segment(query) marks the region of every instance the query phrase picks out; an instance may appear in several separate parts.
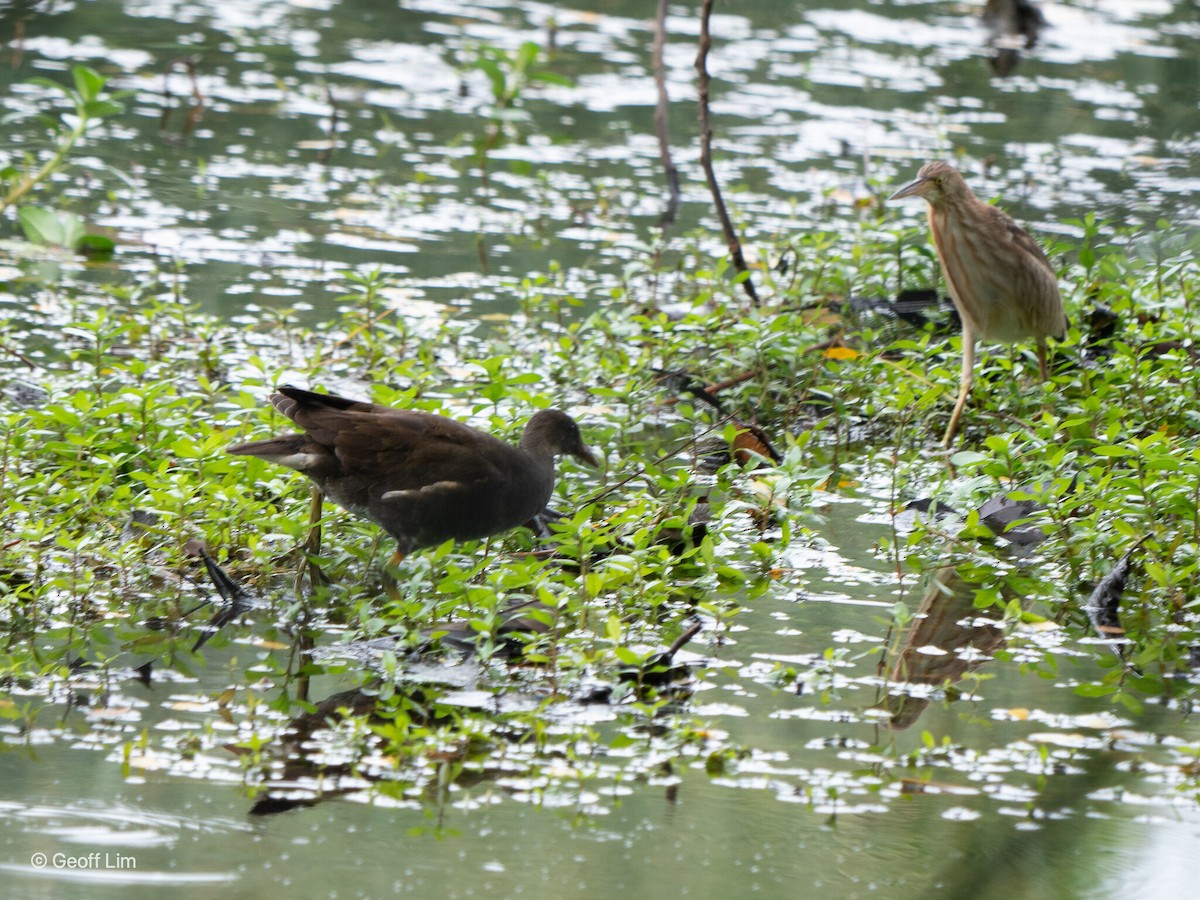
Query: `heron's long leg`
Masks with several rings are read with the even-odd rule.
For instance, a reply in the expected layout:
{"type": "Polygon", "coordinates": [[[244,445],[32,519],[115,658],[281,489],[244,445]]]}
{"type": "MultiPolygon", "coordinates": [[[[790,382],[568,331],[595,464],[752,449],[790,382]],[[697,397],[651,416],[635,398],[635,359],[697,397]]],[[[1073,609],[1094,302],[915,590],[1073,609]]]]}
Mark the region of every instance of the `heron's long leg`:
{"type": "Polygon", "coordinates": [[[948,449],[957,431],[958,425],[972,386],[975,355],[975,338],[964,320],[962,332],[962,367],[960,381],[960,391],[943,439],[943,447],[948,449]]]}
{"type": "Polygon", "coordinates": [[[1039,338],[1037,342],[1037,352],[1041,382],[1046,382],[1049,378],[1047,359],[1047,346],[1044,338],[1039,338]]]}

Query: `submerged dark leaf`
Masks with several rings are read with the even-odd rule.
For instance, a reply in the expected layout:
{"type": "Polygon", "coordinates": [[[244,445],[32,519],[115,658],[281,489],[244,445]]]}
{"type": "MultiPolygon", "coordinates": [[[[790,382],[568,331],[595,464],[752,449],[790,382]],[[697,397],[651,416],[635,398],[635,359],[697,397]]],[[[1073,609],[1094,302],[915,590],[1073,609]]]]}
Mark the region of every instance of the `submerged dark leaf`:
{"type": "Polygon", "coordinates": [[[641,685],[659,686],[687,678],[691,669],[686,665],[674,665],[674,659],[679,650],[689,642],[701,630],[702,622],[694,621],[685,629],[667,650],[653,655],[639,666],[623,669],[618,674],[619,680],[635,682],[641,685]]]}
{"type": "Polygon", "coordinates": [[[196,652],[226,624],[251,609],[255,604],[255,599],[220,567],[202,545],[191,547],[201,556],[210,577],[219,594],[226,602],[203,629],[201,634],[192,648],[192,652],[196,652]]]}
{"type": "Polygon", "coordinates": [[[720,412],[722,408],[716,393],[696,377],[685,370],[680,369],[672,370],[665,370],[655,369],[656,381],[669,391],[676,394],[684,394],[694,398],[720,412]]]}
{"type": "MultiPolygon", "coordinates": [[[[1045,506],[1038,500],[1030,498],[1022,499],[1014,499],[1013,494],[1020,494],[1021,490],[998,495],[988,500],[978,508],[979,520],[998,536],[1002,536],[1019,548],[1028,549],[1044,541],[1047,536],[1041,525],[1029,520],[1045,510],[1045,506]]],[[[1039,489],[1045,489],[1048,485],[1042,485],[1039,489]]]]}
{"type": "MultiPolygon", "coordinates": [[[[995,535],[1008,541],[1020,555],[1043,542],[1048,536],[1042,525],[1035,521],[1045,510],[1045,505],[1037,498],[1053,489],[1050,481],[1035,485],[1031,485],[1000,493],[987,500],[976,509],[980,522],[995,535]]],[[[905,508],[922,512],[932,511],[935,518],[958,515],[955,509],[932,498],[921,498],[909,502],[905,508]]],[[[1075,486],[1073,481],[1066,492],[1073,492],[1075,486]]]]}
{"type": "Polygon", "coordinates": [[[1109,572],[1103,577],[1085,603],[1083,608],[1094,628],[1100,637],[1112,642],[1110,645],[1119,655],[1124,656],[1126,631],[1122,625],[1119,614],[1120,605],[1131,569],[1133,552],[1140,546],[1140,542],[1125,554],[1109,572]]]}

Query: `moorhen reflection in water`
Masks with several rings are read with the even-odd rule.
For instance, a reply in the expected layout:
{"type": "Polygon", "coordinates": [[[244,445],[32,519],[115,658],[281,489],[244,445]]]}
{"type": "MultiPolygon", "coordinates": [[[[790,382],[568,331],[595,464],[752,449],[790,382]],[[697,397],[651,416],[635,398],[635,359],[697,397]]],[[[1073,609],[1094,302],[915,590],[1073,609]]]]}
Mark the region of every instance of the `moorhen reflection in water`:
{"type": "Polygon", "coordinates": [[[399,409],[281,385],[271,399],[272,406],[303,429],[302,433],[234,445],[227,453],[253,456],[294,469],[308,476],[333,502],[382,526],[398,542],[394,563],[415,550],[453,540],[481,539],[526,524],[543,514],[554,488],[556,455],[569,454],[594,467],[597,461],[583,442],[576,421],[558,409],[539,410],[528,422],[517,447],[454,420],[426,412],[399,409]]]}
{"type": "MultiPolygon", "coordinates": [[[[393,784],[405,777],[403,766],[362,765],[339,751],[333,759],[327,752],[331,738],[320,733],[349,717],[369,718],[375,722],[394,722],[398,711],[412,725],[460,728],[468,715],[504,715],[541,706],[552,689],[564,703],[557,708],[557,716],[591,716],[587,709],[591,704],[620,704],[632,697],[644,702],[684,700],[694,690],[692,669],[704,662],[700,656],[677,662],[677,654],[701,631],[701,621],[693,617],[665,651],[614,658],[621,665],[606,671],[599,669],[569,688],[557,682],[554,668],[534,667],[518,689],[506,677],[497,682],[488,674],[487,658],[519,662],[524,646],[537,646],[540,637],[555,629],[558,611],[535,600],[505,604],[481,630],[478,615],[467,621],[437,622],[415,634],[333,644],[316,649],[306,659],[322,664],[349,665],[374,676],[364,685],[340,691],[312,704],[288,723],[272,744],[273,763],[250,812],[254,815],[268,815],[313,805],[337,797],[363,793],[372,783],[393,784]],[[540,685],[533,669],[541,670],[546,681],[540,685]]],[[[196,549],[221,597],[235,599],[244,611],[254,599],[202,549],[196,549]]],[[[460,787],[506,774],[507,767],[486,765],[455,770],[453,782],[460,787]]],[[[477,745],[467,741],[438,757],[441,763],[479,752],[477,745]]],[[[496,741],[522,739],[522,730],[496,732],[496,741]]],[[[204,629],[207,636],[215,632],[233,617],[224,615],[204,629]]],[[[240,756],[256,751],[230,743],[224,748],[240,756]]],[[[387,744],[381,735],[374,735],[372,748],[387,744]]]]}

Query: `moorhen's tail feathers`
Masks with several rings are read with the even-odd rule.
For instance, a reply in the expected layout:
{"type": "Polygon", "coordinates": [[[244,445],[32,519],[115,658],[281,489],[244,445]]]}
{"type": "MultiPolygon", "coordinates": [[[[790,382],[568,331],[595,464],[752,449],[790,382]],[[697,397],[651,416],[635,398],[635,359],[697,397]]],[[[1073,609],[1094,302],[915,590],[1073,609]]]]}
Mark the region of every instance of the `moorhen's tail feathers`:
{"type": "Polygon", "coordinates": [[[229,447],[226,452],[230,454],[252,456],[305,473],[318,471],[330,461],[330,451],[304,434],[290,434],[264,440],[241,443],[229,447]]]}
{"type": "Polygon", "coordinates": [[[276,388],[276,392],[270,399],[272,404],[281,414],[294,421],[301,411],[336,410],[378,414],[402,414],[406,411],[330,394],[323,394],[287,385],[281,385],[276,388]]]}

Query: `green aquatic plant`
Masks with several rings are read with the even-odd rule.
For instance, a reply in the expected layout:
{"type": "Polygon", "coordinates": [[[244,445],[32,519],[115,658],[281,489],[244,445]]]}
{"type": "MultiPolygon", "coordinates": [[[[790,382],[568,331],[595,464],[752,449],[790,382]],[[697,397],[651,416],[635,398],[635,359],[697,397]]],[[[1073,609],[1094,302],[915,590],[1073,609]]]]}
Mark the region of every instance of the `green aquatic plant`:
{"type": "MultiPolygon", "coordinates": [[[[125,106],[107,88],[107,79],[92,69],[84,66],[76,66],[71,69],[72,82],[70,86],[42,78],[31,79],[28,83],[59,92],[67,101],[71,111],[58,114],[38,110],[36,114],[46,131],[49,144],[45,160],[28,159],[22,162],[9,161],[0,168],[0,213],[20,202],[30,192],[47,184],[68,165],[70,155],[87,134],[105,120],[123,112],[125,106]]],[[[20,208],[19,218],[27,237],[34,243],[97,254],[111,253],[114,245],[109,237],[88,233],[83,219],[74,213],[34,206],[20,208]]],[[[18,116],[8,115],[5,120],[10,122],[18,116]]]]}
{"type": "Polygon", "coordinates": [[[102,235],[88,233],[83,219],[75,213],[52,210],[40,207],[24,206],[18,210],[19,221],[28,240],[36,245],[82,252],[92,257],[110,256],[116,247],[112,239],[102,235]]]}
{"type": "Polygon", "coordinates": [[[512,51],[488,45],[475,46],[466,67],[481,72],[486,76],[490,90],[490,103],[482,110],[486,125],[482,133],[471,138],[474,153],[472,158],[478,167],[484,186],[488,185],[488,172],[492,155],[498,150],[523,138],[521,127],[532,120],[522,101],[530,87],[542,85],[570,86],[573,82],[564,75],[535,66],[543,50],[533,41],[525,41],[512,51]]]}
{"type": "MultiPolygon", "coordinates": [[[[1076,335],[1060,350],[1053,395],[1021,389],[1034,367],[1027,353],[989,354],[962,450],[947,458],[931,452],[955,387],[956,362],[935,326],[879,325],[848,313],[841,291],[886,283],[895,270],[894,234],[855,249],[832,238],[794,245],[791,265],[804,293],[749,312],[730,304],[625,315],[621,288],[589,311],[563,282],[530,280],[522,317],[482,330],[452,317],[427,329],[383,315],[390,285],[375,272],[348,279],[341,318],[314,328],[268,318],[234,327],[178,302],[177,287],[153,277],[130,289],[77,292],[60,312],[32,309],[33,327],[6,333],[28,355],[47,343],[40,399],[0,411],[0,487],[6,499],[6,540],[0,547],[1,715],[23,723],[34,716],[20,690],[48,695],[94,671],[98,683],[120,691],[118,672],[149,663],[185,678],[221,665],[220,714],[239,721],[247,788],[270,796],[273,759],[300,754],[278,735],[331,686],[360,688],[376,701],[330,714],[333,746],[389,796],[466,789],[504,770],[554,791],[696,766],[735,780],[756,739],[698,723],[688,692],[756,693],[834,720],[856,721],[881,688],[875,662],[888,654],[887,621],[876,634],[860,622],[853,647],[814,627],[809,591],[843,576],[814,562],[839,527],[856,542],[899,632],[920,618],[912,594],[923,575],[954,565],[970,588],[966,609],[995,619],[1007,640],[985,670],[930,688],[934,709],[972,713],[1010,659],[1035,682],[1053,674],[1084,700],[1135,711],[1151,698],[1184,703],[1195,694],[1185,668],[1200,637],[1194,600],[1200,587],[1196,368],[1192,363],[1194,263],[1164,264],[1158,319],[1126,319],[1102,342],[1076,335]],[[316,387],[361,384],[374,401],[439,411],[510,436],[532,409],[553,405],[575,412],[602,468],[561,472],[549,537],[520,529],[489,541],[431,548],[404,561],[397,592],[381,589],[379,528],[325,505],[319,586],[291,577],[304,562],[309,496],[300,478],[225,456],[224,447],[279,426],[264,399],[282,378],[307,377],[316,387]],[[1016,561],[973,510],[996,492],[1017,490],[1043,507],[1036,520],[1048,535],[1031,560],[1016,561]],[[1134,563],[1119,609],[1127,650],[1095,648],[1081,598],[1130,549],[1134,563]],[[198,540],[255,601],[196,644],[222,607],[187,545],[198,540]],[[472,673],[468,706],[444,686],[414,686],[413,662],[462,644],[476,649],[438,677],[472,673]],[[908,499],[933,495],[963,516],[898,525],[908,499]],[[660,655],[697,622],[692,661],[677,686],[660,655]],[[733,452],[751,421],[766,434],[783,461],[733,452]],[[873,510],[867,526],[837,519],[845,506],[873,510]],[[507,628],[514,607],[529,614],[524,632],[507,628]],[[591,703],[606,712],[602,725],[576,710],[591,703]],[[1073,649],[1037,642],[1049,631],[1073,649]]],[[[1146,306],[1160,297],[1151,262],[1113,250],[1095,259],[1095,299],[1146,306]]],[[[131,772],[148,749],[180,764],[222,741],[217,728],[169,745],[156,736],[130,753],[131,772]]],[[[698,298],[733,289],[716,260],[692,247],[697,265],[680,278],[681,292],[698,298]]],[[[880,744],[873,791],[888,801],[889,779],[907,764],[911,740],[880,744]]],[[[983,764],[929,726],[941,751],[912,757],[928,778],[957,762],[983,764]]],[[[788,775],[798,796],[837,787],[837,806],[861,788],[850,775],[788,775]]]]}

